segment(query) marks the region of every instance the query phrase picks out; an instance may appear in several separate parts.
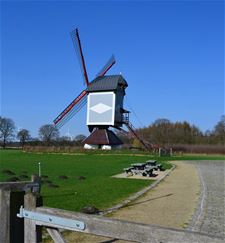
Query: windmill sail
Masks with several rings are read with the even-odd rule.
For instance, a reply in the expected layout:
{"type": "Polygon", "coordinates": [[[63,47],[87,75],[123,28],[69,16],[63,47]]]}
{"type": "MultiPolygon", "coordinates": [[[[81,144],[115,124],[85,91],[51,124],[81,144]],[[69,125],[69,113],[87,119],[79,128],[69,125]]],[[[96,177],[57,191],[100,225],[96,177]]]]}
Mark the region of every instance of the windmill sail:
{"type": "Polygon", "coordinates": [[[81,44],[80,38],[79,36],[78,29],[73,30],[71,33],[70,33],[74,47],[76,51],[81,68],[81,71],[83,75],[84,80],[87,86],[89,85],[88,76],[87,74],[85,62],[82,49],[81,44]]]}
{"type": "Polygon", "coordinates": [[[106,73],[116,62],[114,55],[112,55],[108,61],[96,76],[99,77],[100,76],[104,76],[106,73]]]}
{"type": "Polygon", "coordinates": [[[79,112],[86,103],[87,97],[87,93],[84,89],[66,108],[58,115],[54,121],[54,125],[55,124],[57,128],[60,128],[67,122],[78,112],[79,112]]]}

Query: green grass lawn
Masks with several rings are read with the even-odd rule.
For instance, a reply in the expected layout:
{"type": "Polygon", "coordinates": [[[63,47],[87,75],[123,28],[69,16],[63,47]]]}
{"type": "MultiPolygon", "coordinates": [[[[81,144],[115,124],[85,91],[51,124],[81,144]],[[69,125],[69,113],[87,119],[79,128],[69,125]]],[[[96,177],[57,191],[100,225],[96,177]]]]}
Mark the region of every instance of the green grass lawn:
{"type": "Polygon", "coordinates": [[[46,154],[25,153],[21,151],[1,150],[0,153],[1,157],[0,170],[0,181],[5,181],[11,176],[5,175],[1,172],[6,169],[13,171],[17,177],[26,171],[29,178],[31,174],[38,173],[38,162],[41,162],[42,168],[42,175],[47,175],[49,180],[60,187],[56,188],[50,188],[44,183],[42,187],[42,193],[45,206],[61,208],[71,210],[80,210],[83,206],[92,205],[101,209],[108,207],[124,199],[129,195],[152,183],[148,180],[132,180],[111,178],[111,176],[120,173],[124,167],[126,167],[135,162],[142,162],[149,157],[143,157],[112,155],[103,156],[101,155],[78,155],[74,154],[70,155],[56,154],[46,154]],[[58,178],[60,175],[64,175],[68,176],[68,179],[62,180],[58,178]],[[83,175],[86,179],[82,180],[76,178],[83,175]]]}
{"type": "Polygon", "coordinates": [[[141,156],[118,154],[97,154],[93,153],[85,154],[72,154],[26,153],[19,150],[0,150],[0,181],[6,181],[13,176],[6,175],[1,171],[8,169],[15,173],[17,177],[26,172],[29,177],[33,174],[38,173],[38,162],[41,162],[42,168],[42,175],[46,175],[52,183],[59,186],[58,188],[49,188],[46,183],[42,185],[42,194],[45,206],[54,207],[70,210],[80,211],[85,206],[90,205],[102,209],[109,207],[117,203],[151,183],[151,180],[133,180],[112,178],[111,176],[122,172],[123,168],[130,166],[131,163],[142,162],[146,161],[148,159],[154,158],[163,163],[165,168],[169,168],[172,166],[164,161],[172,160],[205,159],[221,159],[221,157],[191,156],[184,157],[158,158],[146,155],[141,156]],[[66,180],[58,179],[62,175],[69,177],[66,180]],[[81,180],[77,179],[79,176],[83,176],[87,179],[81,180]]]}

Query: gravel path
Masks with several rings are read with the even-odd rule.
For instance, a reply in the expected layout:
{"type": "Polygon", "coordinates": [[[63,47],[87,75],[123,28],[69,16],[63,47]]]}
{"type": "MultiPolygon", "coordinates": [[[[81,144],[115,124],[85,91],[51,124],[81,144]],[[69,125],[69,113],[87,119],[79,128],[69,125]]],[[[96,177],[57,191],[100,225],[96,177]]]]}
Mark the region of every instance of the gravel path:
{"type": "Polygon", "coordinates": [[[225,237],[225,175],[225,161],[195,161],[191,162],[187,162],[196,166],[199,176],[201,183],[201,194],[197,210],[189,227],[189,229],[202,232],[221,237],[225,237]]]}

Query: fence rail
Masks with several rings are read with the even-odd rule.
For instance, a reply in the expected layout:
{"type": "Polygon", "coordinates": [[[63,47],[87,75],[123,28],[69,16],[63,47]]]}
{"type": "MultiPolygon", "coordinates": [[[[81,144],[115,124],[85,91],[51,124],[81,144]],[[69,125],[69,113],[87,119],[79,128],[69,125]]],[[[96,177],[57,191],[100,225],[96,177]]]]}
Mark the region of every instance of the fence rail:
{"type": "Polygon", "coordinates": [[[42,227],[46,227],[47,231],[54,241],[58,243],[65,243],[65,241],[59,230],[60,229],[82,232],[88,234],[92,234],[111,238],[131,241],[136,242],[151,242],[155,243],[164,242],[187,242],[222,243],[223,239],[198,232],[182,230],[131,222],[93,215],[89,215],[60,209],[43,207],[38,193],[35,188],[36,184],[36,179],[26,185],[23,183],[10,183],[7,187],[5,183],[0,184],[0,238],[0,242],[9,243],[35,243],[42,242],[42,227]],[[13,196],[13,190],[17,190],[19,189],[23,190],[20,193],[13,196]],[[20,218],[16,217],[17,213],[20,218]],[[30,186],[34,184],[34,188],[30,186]],[[67,222],[72,222],[71,225],[67,222]],[[72,224],[74,221],[76,225],[72,224]],[[28,187],[30,189],[26,191],[28,187]]]}
{"type": "Polygon", "coordinates": [[[36,222],[37,225],[57,228],[61,228],[69,230],[76,231],[93,234],[106,237],[139,242],[202,242],[207,243],[218,242],[222,242],[220,238],[197,232],[188,231],[169,228],[138,223],[131,222],[120,220],[99,216],[88,215],[69,211],[58,209],[43,207],[37,207],[36,212],[43,214],[62,217],[67,219],[71,219],[84,222],[85,226],[85,230],[80,230],[69,227],[64,227],[52,223],[48,223],[36,222]]]}

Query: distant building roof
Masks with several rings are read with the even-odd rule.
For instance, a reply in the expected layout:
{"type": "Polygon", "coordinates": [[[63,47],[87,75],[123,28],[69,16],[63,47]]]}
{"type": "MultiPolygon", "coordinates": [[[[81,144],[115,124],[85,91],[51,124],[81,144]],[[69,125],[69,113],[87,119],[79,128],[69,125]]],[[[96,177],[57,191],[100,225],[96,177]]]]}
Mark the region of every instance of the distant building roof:
{"type": "Polygon", "coordinates": [[[118,86],[122,85],[126,87],[128,86],[127,82],[126,81],[122,76],[123,75],[108,75],[106,76],[98,77],[91,82],[87,88],[87,92],[101,91],[105,91],[116,90],[118,86]]]}

